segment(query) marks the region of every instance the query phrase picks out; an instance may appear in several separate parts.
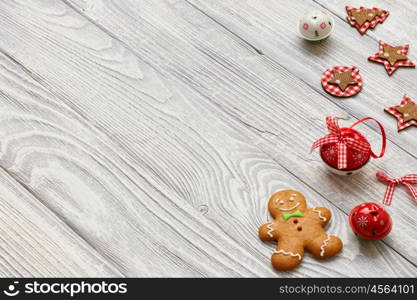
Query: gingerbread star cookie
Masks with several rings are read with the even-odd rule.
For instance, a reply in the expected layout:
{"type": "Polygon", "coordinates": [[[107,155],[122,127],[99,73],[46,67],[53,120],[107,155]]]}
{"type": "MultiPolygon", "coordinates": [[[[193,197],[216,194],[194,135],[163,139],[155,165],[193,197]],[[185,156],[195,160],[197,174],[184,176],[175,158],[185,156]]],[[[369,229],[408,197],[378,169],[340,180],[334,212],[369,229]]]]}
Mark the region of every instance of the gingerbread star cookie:
{"type": "Polygon", "coordinates": [[[389,12],[385,10],[377,8],[364,8],[366,7],[355,8],[350,6],[346,6],[347,15],[347,20],[349,24],[357,29],[362,36],[370,27],[372,29],[376,27],[377,24],[385,21],[389,14],[389,12]]]}
{"type": "Polygon", "coordinates": [[[341,90],[345,91],[348,86],[351,85],[357,85],[358,83],[357,81],[353,79],[352,74],[352,70],[348,69],[347,71],[341,72],[337,70],[333,70],[333,78],[327,82],[329,83],[338,85],[341,90]]]}
{"type": "Polygon", "coordinates": [[[412,101],[408,96],[404,95],[404,97],[400,105],[385,108],[386,112],[396,117],[397,118],[397,122],[398,132],[412,125],[417,126],[417,104],[412,101]]]}
{"type": "Polygon", "coordinates": [[[321,80],[322,85],[325,91],[337,97],[350,97],[355,95],[361,91],[363,83],[362,84],[362,79],[359,73],[359,69],[354,66],[336,66],[326,70],[323,74],[321,80]]]}
{"type": "Polygon", "coordinates": [[[383,45],[383,52],[378,54],[377,58],[387,59],[391,66],[394,66],[397,61],[403,61],[408,59],[407,55],[402,54],[402,46],[392,47],[387,45],[383,45]]]}
{"type": "Polygon", "coordinates": [[[392,75],[399,67],[415,67],[415,64],[408,58],[407,54],[409,46],[410,45],[396,46],[395,47],[381,41],[380,40],[379,47],[379,51],[372,56],[368,58],[368,60],[384,64],[386,70],[388,75],[392,75]]]}

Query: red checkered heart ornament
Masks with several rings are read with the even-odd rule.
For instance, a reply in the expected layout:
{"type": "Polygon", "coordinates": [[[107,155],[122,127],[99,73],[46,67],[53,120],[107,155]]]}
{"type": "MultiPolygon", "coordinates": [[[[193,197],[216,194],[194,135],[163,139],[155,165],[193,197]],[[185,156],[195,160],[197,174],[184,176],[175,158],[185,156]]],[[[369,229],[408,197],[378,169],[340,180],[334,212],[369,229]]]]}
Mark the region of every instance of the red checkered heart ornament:
{"type": "Polygon", "coordinates": [[[349,127],[345,128],[340,128],[336,117],[327,117],[326,122],[329,133],[325,136],[315,141],[310,151],[311,153],[315,148],[320,148],[321,158],[325,163],[334,173],[342,175],[350,175],[355,171],[361,169],[371,158],[379,158],[384,155],[386,146],[386,137],[384,128],[378,121],[370,117],[359,120],[349,127]],[[371,146],[367,139],[358,131],[352,128],[355,126],[368,120],[374,120],[379,126],[382,138],[381,154],[377,155],[372,151],[371,146]]]}

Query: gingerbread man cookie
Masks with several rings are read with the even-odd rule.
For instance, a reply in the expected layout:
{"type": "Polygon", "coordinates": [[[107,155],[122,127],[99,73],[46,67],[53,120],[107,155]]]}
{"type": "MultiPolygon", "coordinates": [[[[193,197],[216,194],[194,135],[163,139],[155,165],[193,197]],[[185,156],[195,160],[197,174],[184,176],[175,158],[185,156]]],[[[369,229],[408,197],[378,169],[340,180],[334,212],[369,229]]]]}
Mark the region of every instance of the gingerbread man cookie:
{"type": "Polygon", "coordinates": [[[326,208],[322,207],[307,208],[305,197],[300,192],[292,190],[283,190],[272,195],[269,200],[268,209],[274,220],[259,227],[259,236],[262,241],[278,241],[276,249],[273,253],[271,259],[272,265],[279,270],[289,270],[294,268],[300,264],[304,256],[304,248],[317,258],[322,259],[333,256],[339,252],[343,246],[342,241],[336,236],[327,234],[323,228],[330,220],[331,216],[331,212],[326,208]]]}

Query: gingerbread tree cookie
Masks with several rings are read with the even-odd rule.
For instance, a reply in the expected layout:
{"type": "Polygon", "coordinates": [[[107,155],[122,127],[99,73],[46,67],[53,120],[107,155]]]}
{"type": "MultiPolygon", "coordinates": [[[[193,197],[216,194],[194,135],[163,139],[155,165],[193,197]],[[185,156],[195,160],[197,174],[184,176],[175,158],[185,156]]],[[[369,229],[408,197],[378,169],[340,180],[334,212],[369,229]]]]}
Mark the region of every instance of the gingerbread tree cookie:
{"type": "Polygon", "coordinates": [[[371,29],[375,28],[377,24],[385,21],[389,14],[389,12],[385,10],[377,8],[368,8],[362,7],[358,8],[354,8],[350,6],[346,6],[347,15],[347,20],[349,24],[357,29],[361,35],[365,34],[370,27],[371,29]]]}
{"type": "Polygon", "coordinates": [[[343,245],[341,240],[336,236],[327,234],[322,228],[330,221],[331,213],[327,208],[321,207],[307,208],[306,200],[300,192],[292,190],[283,190],[272,195],[269,200],[268,209],[274,220],[259,227],[259,236],[262,241],[278,241],[277,246],[271,257],[272,265],[279,270],[289,270],[298,266],[301,262],[304,256],[304,249],[313,254],[316,258],[321,259],[327,258],[335,255],[342,249],[343,245]]]}

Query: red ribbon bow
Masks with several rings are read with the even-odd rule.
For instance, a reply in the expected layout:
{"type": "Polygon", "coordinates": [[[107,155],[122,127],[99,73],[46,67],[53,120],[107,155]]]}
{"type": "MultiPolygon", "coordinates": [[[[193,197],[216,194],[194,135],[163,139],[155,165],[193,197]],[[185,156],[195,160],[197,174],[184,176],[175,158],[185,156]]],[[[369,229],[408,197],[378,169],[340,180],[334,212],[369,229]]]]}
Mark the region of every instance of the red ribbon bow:
{"type": "Polygon", "coordinates": [[[376,175],[377,179],[382,182],[388,183],[388,184],[384,197],[383,203],[387,205],[390,205],[392,201],[394,191],[397,184],[402,184],[407,187],[415,201],[417,201],[417,190],[411,185],[413,184],[417,184],[417,174],[409,174],[404,176],[397,179],[391,178],[389,177],[384,173],[380,171],[376,173],[376,175]]]}
{"type": "MultiPolygon", "coordinates": [[[[315,149],[324,145],[328,144],[337,143],[338,149],[338,169],[343,169],[347,167],[347,147],[351,148],[361,152],[368,153],[371,149],[371,148],[368,142],[361,141],[351,138],[342,136],[340,128],[338,124],[338,120],[334,117],[326,117],[326,122],[329,134],[315,141],[310,151],[311,152],[315,149]]],[[[352,127],[357,124],[355,123],[352,127]]]]}

